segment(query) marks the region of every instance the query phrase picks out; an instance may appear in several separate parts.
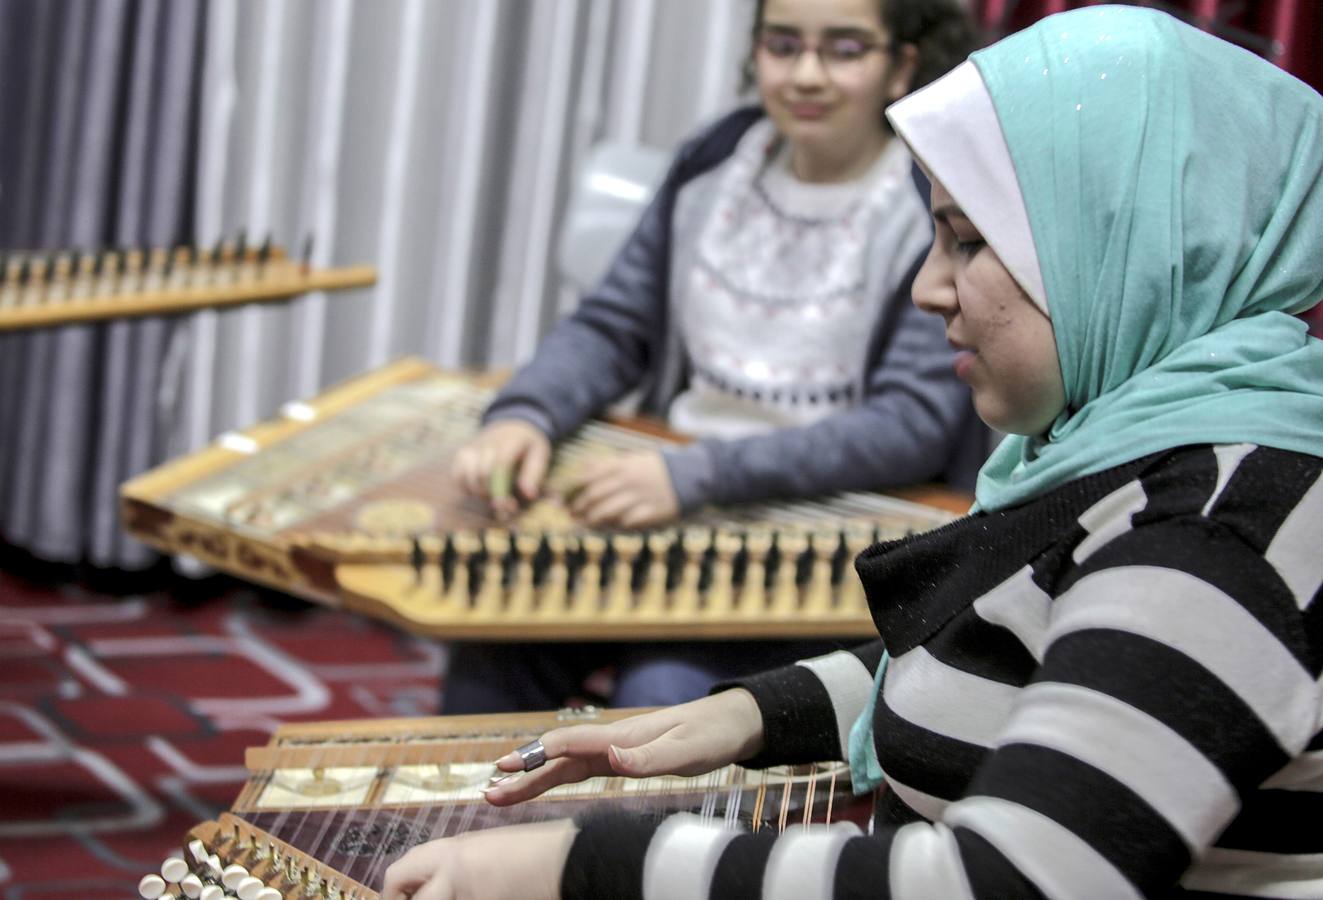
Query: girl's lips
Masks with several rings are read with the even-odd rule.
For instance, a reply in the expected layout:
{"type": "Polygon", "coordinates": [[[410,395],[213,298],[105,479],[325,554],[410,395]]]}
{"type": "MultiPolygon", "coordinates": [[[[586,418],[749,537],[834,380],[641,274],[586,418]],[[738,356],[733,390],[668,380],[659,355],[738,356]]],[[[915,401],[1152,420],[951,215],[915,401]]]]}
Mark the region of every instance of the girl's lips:
{"type": "Polygon", "coordinates": [[[967,381],[969,372],[977,355],[974,351],[968,350],[960,350],[955,356],[953,365],[956,376],[963,381],[967,381]]]}
{"type": "Polygon", "coordinates": [[[791,104],[789,107],[791,113],[795,118],[809,120],[815,120],[823,118],[826,113],[826,107],[818,104],[791,104]]]}

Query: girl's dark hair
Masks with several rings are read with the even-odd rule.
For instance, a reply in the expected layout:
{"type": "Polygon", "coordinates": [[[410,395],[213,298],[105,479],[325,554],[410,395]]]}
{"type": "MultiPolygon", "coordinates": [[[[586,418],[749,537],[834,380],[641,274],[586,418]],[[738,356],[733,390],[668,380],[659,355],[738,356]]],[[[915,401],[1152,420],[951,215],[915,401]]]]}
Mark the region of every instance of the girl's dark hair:
{"type": "MultiPolygon", "coordinates": [[[[963,61],[978,45],[975,25],[961,0],[877,0],[880,21],[891,35],[893,50],[907,43],[917,48],[918,59],[911,90],[916,90],[937,79],[963,61]]],[[[756,83],[754,56],[757,40],[763,25],[765,0],[756,0],[754,17],[751,31],[752,43],[742,69],[742,89],[748,91],[756,83]]]]}

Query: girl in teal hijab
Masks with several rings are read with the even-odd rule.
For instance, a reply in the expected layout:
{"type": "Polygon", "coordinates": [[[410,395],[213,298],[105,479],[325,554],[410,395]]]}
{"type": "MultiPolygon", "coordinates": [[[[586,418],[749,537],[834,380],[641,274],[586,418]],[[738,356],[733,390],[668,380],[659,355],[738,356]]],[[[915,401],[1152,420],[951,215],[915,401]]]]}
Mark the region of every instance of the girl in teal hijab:
{"type": "MultiPolygon", "coordinates": [[[[930,175],[943,180],[1035,305],[1051,319],[1066,405],[1042,433],[1012,433],[999,445],[978,475],[976,511],[1019,505],[1063,483],[1164,450],[1192,444],[1253,444],[1317,455],[1323,451],[1323,346],[1295,316],[1323,300],[1323,104],[1316,92],[1249,53],[1151,10],[1107,5],[1048,19],[971,56],[971,63],[888,115],[930,175]]],[[[855,722],[849,746],[856,784],[875,788],[883,778],[873,754],[872,704],[855,722]]],[[[885,676],[885,654],[875,679],[885,676]]]]}
{"type": "Polygon", "coordinates": [[[1294,316],[1323,300],[1323,112],[1318,93],[1252,55],[1164,15],[1129,7],[1101,7],[1046,21],[972,56],[996,111],[1027,211],[1066,390],[1066,406],[1044,435],[1015,435],[1003,443],[982,470],[976,490],[979,508],[994,509],[1022,502],[1060,483],[1165,449],[1189,444],[1245,442],[1315,454],[1323,450],[1323,347],[1294,316]]]}
{"type": "Polygon", "coordinates": [[[780,791],[780,826],[765,815],[742,835],[721,824],[742,819],[738,791],[705,797],[700,811],[657,820],[599,812],[568,822],[502,828],[416,847],[387,871],[383,900],[481,897],[818,900],[851,896],[1132,898],[1188,896],[1323,897],[1323,611],[1323,349],[1292,316],[1323,297],[1323,98],[1267,63],[1153,10],[1104,6],[1054,16],[992,47],[888,112],[894,126],[931,177],[935,242],[914,284],[915,305],[942,317],[981,417],[1009,434],[980,477],[977,512],[933,532],[870,547],[855,562],[882,640],[723,685],[712,697],[602,725],[556,729],[501,759],[486,801],[502,809],[587,776],[697,775],[738,760],[749,766],[848,759],[855,788],[879,787],[867,833],[848,823],[814,829],[780,791]]]}

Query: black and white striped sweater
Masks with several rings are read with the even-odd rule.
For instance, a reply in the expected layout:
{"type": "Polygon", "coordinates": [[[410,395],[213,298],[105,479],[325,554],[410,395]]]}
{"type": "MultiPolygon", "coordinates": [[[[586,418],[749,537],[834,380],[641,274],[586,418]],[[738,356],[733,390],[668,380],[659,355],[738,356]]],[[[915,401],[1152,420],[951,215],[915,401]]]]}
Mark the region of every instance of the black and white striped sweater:
{"type": "MultiPolygon", "coordinates": [[[[963,519],[928,535],[876,546],[856,561],[891,658],[874,719],[876,749],[890,788],[881,793],[870,835],[842,828],[738,836],[680,815],[656,825],[616,818],[587,821],[573,847],[562,884],[565,900],[581,898],[877,898],[1226,896],[1323,897],[1323,458],[1246,445],[1190,447],[1155,455],[1067,484],[1022,507],[963,519]]],[[[882,644],[874,643],[745,680],[762,708],[769,751],[753,765],[842,758],[850,725],[866,705],[882,644]]]]}

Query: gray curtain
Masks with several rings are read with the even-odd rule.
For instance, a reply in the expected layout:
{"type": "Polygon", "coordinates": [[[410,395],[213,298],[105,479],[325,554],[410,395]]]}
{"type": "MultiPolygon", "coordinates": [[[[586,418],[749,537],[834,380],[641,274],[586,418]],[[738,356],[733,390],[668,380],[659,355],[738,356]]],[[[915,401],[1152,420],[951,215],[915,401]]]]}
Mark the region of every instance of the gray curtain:
{"type": "Polygon", "coordinates": [[[286,401],[311,398],[327,386],[405,355],[420,355],[443,367],[508,367],[527,360],[545,331],[578,301],[578,292],[560,279],[555,256],[570,187],[590,146],[601,139],[670,149],[701,124],[735,105],[739,69],[747,47],[753,0],[227,0],[209,5],[200,121],[196,240],[209,245],[245,226],[249,235],[271,233],[276,244],[298,248],[307,233],[315,234],[314,265],[376,265],[379,281],[368,289],[301,296],[286,303],[201,312],[191,318],[189,352],[181,370],[180,430],[171,451],[180,454],[275,415],[286,401]]]}
{"type": "MultiPolygon", "coordinates": [[[[206,0],[0,0],[0,246],[7,250],[171,245],[184,242],[192,229],[197,98],[206,0]]],[[[143,567],[155,558],[148,549],[125,536],[118,526],[117,486],[161,459],[161,444],[168,429],[157,399],[172,394],[159,383],[163,359],[179,320],[155,317],[0,334],[0,538],[43,559],[127,568],[143,567]]]]}
{"type": "Polygon", "coordinates": [[[314,264],[373,263],[380,274],[375,287],[332,295],[312,294],[281,304],[0,336],[0,538],[44,558],[137,569],[156,558],[118,528],[116,487],[141,471],[276,414],[281,404],[408,353],[446,365],[512,365],[528,357],[544,330],[578,298],[556,278],[553,257],[569,182],[589,145],[600,138],[668,147],[733,103],[753,0],[134,0],[0,0],[0,249],[211,243],[242,228],[293,249],[314,232],[314,264]]]}

